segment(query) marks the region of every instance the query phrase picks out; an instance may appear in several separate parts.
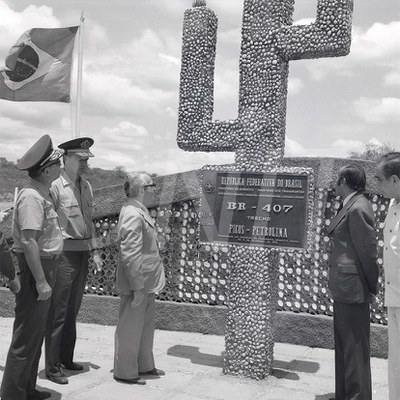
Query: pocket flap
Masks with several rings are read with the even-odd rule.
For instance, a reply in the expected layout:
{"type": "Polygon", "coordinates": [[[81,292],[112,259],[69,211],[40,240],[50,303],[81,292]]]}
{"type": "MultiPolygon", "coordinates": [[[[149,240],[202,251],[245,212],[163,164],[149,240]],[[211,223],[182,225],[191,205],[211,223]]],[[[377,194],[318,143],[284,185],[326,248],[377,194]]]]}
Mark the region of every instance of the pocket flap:
{"type": "Polygon", "coordinates": [[[49,206],[44,209],[44,212],[46,219],[58,218],[58,215],[52,206],[49,206]]]}
{"type": "Polygon", "coordinates": [[[76,199],[67,199],[64,201],[65,207],[71,208],[69,207],[79,207],[79,205],[76,199]]]}
{"type": "Polygon", "coordinates": [[[345,274],[351,274],[358,275],[358,271],[356,266],[353,264],[338,264],[338,271],[345,274]]]}

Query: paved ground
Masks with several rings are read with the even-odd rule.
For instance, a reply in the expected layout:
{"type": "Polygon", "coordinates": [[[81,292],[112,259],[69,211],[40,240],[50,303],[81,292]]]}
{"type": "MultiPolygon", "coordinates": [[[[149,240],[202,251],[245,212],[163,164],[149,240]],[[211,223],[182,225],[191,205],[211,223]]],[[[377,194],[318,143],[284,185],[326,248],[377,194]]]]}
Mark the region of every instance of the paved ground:
{"type": "MultiPolygon", "coordinates": [[[[166,377],[148,380],[145,386],[130,385],[117,383],[112,379],[114,327],[86,324],[79,324],[76,360],[85,366],[84,372],[69,374],[69,385],[57,385],[45,379],[42,359],[38,382],[39,387],[51,391],[53,400],[232,400],[326,400],[333,396],[334,384],[333,351],[324,349],[276,343],[275,348],[274,374],[263,381],[227,376],[222,373],[222,353],[224,349],[224,337],[218,336],[166,331],[156,331],[155,344],[155,355],[158,367],[166,370],[166,377]]],[[[387,360],[372,358],[373,400],[387,400],[387,360]]],[[[11,334],[13,319],[0,318],[0,380],[2,377],[11,334]]]]}

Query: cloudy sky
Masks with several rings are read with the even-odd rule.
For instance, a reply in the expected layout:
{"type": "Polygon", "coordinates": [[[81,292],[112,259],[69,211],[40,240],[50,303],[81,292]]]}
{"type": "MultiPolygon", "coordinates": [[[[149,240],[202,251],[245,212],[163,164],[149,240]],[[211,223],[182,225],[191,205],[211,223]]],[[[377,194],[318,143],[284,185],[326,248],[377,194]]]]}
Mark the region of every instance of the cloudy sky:
{"type": "MultiPolygon", "coordinates": [[[[0,0],[0,69],[10,48],[24,31],[35,27],[50,28],[78,25],[82,10],[85,14],[83,77],[81,116],[81,135],[95,138],[93,167],[111,168],[123,166],[130,170],[145,170],[163,175],[198,168],[206,164],[234,162],[233,153],[186,153],[176,146],[177,115],[183,11],[192,6],[191,0],[0,0]]],[[[400,0],[355,0],[353,35],[351,54],[343,58],[299,61],[291,61],[287,118],[286,156],[347,156],[350,150],[359,149],[367,142],[388,143],[400,149],[400,0]]],[[[73,104],[42,102],[13,102],[0,100],[0,156],[15,162],[43,133],[49,133],[57,144],[72,138],[73,104]]],[[[207,0],[207,5],[217,13],[219,21],[216,68],[215,101],[214,119],[235,119],[237,115],[238,95],[240,34],[243,0],[207,0]]],[[[317,0],[296,0],[295,23],[310,23],[315,17],[317,0]]]]}

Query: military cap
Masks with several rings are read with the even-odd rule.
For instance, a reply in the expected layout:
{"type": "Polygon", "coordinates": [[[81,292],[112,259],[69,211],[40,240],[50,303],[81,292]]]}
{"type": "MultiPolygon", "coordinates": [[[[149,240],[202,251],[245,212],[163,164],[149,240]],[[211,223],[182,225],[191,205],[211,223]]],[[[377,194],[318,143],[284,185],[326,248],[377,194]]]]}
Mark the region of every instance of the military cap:
{"type": "Polygon", "coordinates": [[[94,157],[94,156],[89,149],[94,143],[93,139],[89,137],[80,137],[65,142],[59,145],[58,147],[66,152],[66,154],[72,154],[77,155],[84,158],[89,157],[94,157]]]}
{"type": "Polygon", "coordinates": [[[31,147],[17,163],[17,168],[21,170],[25,170],[29,172],[35,171],[46,167],[53,164],[59,160],[65,151],[58,149],[53,149],[52,141],[49,135],[45,134],[31,147]]]}

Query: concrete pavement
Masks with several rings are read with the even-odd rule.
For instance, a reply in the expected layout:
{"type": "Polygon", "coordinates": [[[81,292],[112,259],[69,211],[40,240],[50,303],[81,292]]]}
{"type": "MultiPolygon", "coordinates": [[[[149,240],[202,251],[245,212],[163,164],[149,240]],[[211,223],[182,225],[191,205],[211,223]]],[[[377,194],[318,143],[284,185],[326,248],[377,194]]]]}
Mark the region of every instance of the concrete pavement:
{"type": "MultiPolygon", "coordinates": [[[[68,373],[70,383],[66,385],[57,385],[45,379],[43,368],[43,356],[39,370],[38,387],[52,392],[51,400],[226,400],[326,400],[334,395],[334,354],[332,350],[277,343],[275,345],[274,374],[262,381],[257,381],[246,378],[227,376],[222,373],[222,354],[224,350],[224,337],[204,334],[157,330],[155,336],[155,356],[158,368],[166,370],[166,377],[147,379],[147,385],[141,386],[117,383],[112,379],[114,327],[79,323],[78,328],[78,337],[75,361],[84,364],[84,371],[77,373],[68,373]]],[[[373,400],[387,400],[387,359],[372,358],[373,400]]],[[[0,318],[0,379],[2,378],[6,356],[11,338],[13,318],[0,318]]]]}

